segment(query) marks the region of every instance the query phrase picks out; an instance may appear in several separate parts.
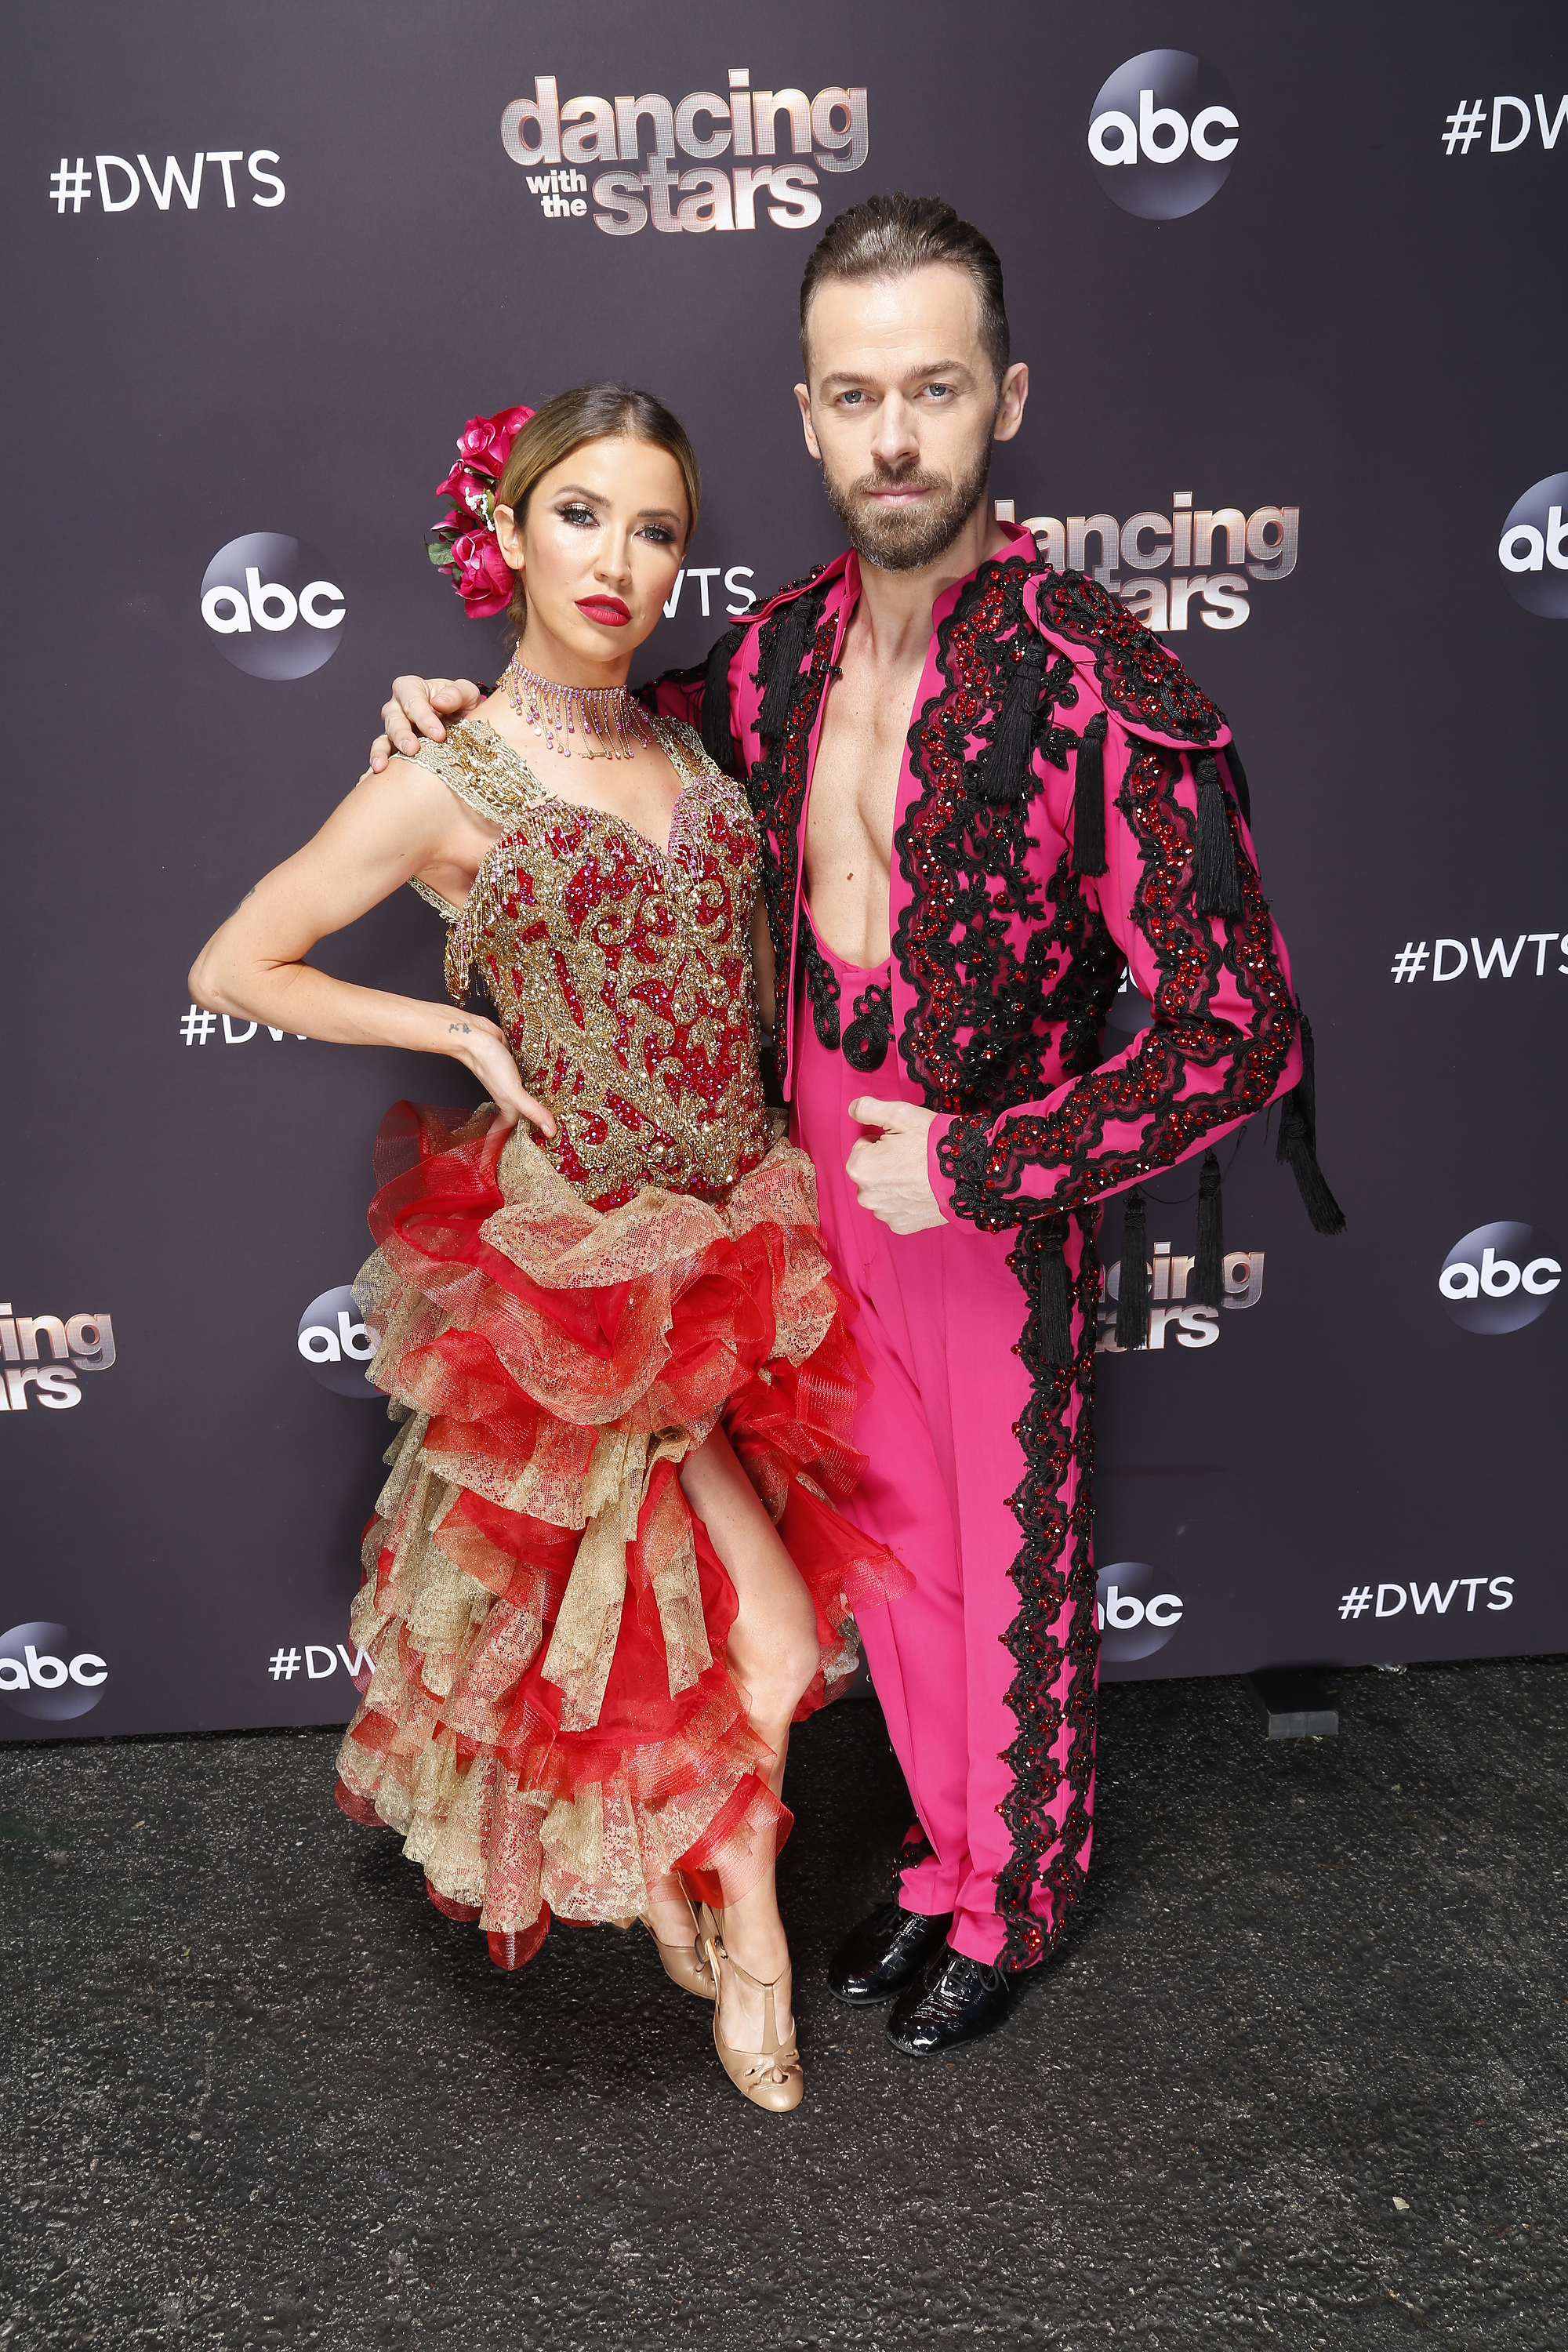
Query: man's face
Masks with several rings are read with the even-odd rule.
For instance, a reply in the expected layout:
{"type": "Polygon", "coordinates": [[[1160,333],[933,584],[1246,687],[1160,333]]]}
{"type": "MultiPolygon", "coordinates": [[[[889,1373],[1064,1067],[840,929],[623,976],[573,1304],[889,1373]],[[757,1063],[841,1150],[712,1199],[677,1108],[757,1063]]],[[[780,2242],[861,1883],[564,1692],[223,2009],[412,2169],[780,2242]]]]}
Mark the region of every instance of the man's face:
{"type": "Polygon", "coordinates": [[[807,320],[809,385],[796,385],[807,446],[821,465],[827,494],[861,559],[888,571],[917,569],[935,561],[953,543],[984,497],[992,441],[1017,432],[1027,388],[1027,369],[1016,362],[998,387],[979,335],[979,293],[966,270],[940,263],[892,279],[825,280],[813,300],[807,320]]]}

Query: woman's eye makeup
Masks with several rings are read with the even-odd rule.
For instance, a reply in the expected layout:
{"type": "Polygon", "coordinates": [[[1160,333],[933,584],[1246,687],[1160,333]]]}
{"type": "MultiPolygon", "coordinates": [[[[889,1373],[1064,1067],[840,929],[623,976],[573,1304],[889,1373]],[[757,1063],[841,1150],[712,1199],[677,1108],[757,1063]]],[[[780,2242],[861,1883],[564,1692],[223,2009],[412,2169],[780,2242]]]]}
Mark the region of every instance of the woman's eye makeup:
{"type": "MultiPolygon", "coordinates": [[[[571,500],[563,503],[554,509],[560,520],[570,527],[581,530],[599,528],[601,519],[595,509],[580,500],[571,500]]],[[[651,522],[641,527],[637,535],[656,545],[665,546],[674,544],[676,535],[672,528],[662,523],[651,522]]]]}

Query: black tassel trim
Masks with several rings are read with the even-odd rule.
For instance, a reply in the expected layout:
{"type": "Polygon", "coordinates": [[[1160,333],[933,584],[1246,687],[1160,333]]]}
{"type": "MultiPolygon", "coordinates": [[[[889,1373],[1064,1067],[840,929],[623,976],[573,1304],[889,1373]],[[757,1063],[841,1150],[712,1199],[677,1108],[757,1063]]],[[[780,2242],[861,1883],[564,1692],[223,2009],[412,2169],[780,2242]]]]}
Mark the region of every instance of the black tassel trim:
{"type": "Polygon", "coordinates": [[[1315,1154],[1317,1144],[1315,1073],[1315,1042],[1310,1022],[1298,1007],[1300,1037],[1302,1050],[1302,1074],[1293,1093],[1302,1119],[1308,1146],[1315,1154]]]}
{"type": "Polygon", "coordinates": [[[1082,875],[1103,875],[1107,869],[1105,837],[1103,747],[1110,721],[1103,711],[1085,723],[1077,752],[1074,795],[1074,834],[1070,870],[1082,875]]]}
{"type": "Polygon", "coordinates": [[[802,593],[784,610],[769,655],[770,667],[758,721],[759,735],[776,740],[784,730],[804,654],[819,624],[821,599],[809,592],[802,593]]]}
{"type": "Polygon", "coordinates": [[[1042,640],[1030,632],[1022,635],[1023,650],[1014,659],[1000,706],[994,716],[981,782],[984,797],[994,802],[1017,802],[1028,797],[1034,786],[1033,763],[1037,710],[1042,688],[1046,648],[1042,640]]]}
{"type": "Polygon", "coordinates": [[[1120,1273],[1115,1336],[1118,1349],[1131,1351],[1147,1348],[1151,1303],[1150,1280],[1145,1244],[1146,1222],[1145,1197],[1136,1185],[1126,1192],[1123,1244],[1120,1273]]]}
{"type": "Polygon", "coordinates": [[[1216,1155],[1212,1149],[1205,1153],[1200,1171],[1197,1213],[1196,1250],[1188,1295],[1198,1303],[1218,1308],[1225,1297],[1224,1265],[1225,1255],[1221,1170],[1216,1155]]]}
{"type": "Polygon", "coordinates": [[[1314,1231],[1332,1236],[1345,1231],[1346,1219],[1322,1175],[1317,1158],[1315,1078],[1315,1048],[1310,1024],[1303,1013],[1299,1018],[1303,1063],[1302,1077],[1283,1102],[1276,1157],[1292,1170],[1314,1231]]]}
{"type": "Polygon", "coordinates": [[[1250,832],[1252,823],[1250,794],[1247,775],[1234,740],[1225,750],[1224,753],[1232,785],[1241,814],[1250,832]]]}
{"type": "Polygon", "coordinates": [[[700,731],[704,749],[718,766],[728,774],[735,775],[738,764],[738,751],[730,724],[729,669],[745,632],[737,626],[721,635],[711,649],[705,667],[700,731]]]}
{"type": "Polygon", "coordinates": [[[1224,790],[1214,756],[1205,752],[1197,760],[1197,838],[1194,881],[1198,913],[1203,916],[1234,917],[1241,912],[1240,887],[1224,790]]]}
{"type": "Polygon", "coordinates": [[[1073,1363],[1068,1276],[1064,1253],[1067,1230],[1066,1217],[1053,1216],[1040,1219],[1041,1248],[1037,1281],[1040,1353],[1045,1361],[1057,1366],[1073,1363]]]}

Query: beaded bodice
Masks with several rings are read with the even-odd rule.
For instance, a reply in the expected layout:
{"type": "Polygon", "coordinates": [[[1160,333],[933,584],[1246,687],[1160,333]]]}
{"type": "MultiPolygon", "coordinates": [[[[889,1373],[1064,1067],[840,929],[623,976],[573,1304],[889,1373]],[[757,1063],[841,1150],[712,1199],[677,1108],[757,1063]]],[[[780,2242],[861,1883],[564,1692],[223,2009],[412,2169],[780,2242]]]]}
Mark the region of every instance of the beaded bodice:
{"type": "Polygon", "coordinates": [[[710,761],[693,730],[678,720],[659,719],[658,736],[682,784],[664,853],[618,817],[554,797],[487,722],[476,716],[449,730],[443,743],[422,742],[418,759],[504,835],[486,855],[463,909],[453,908],[420,882],[414,886],[447,919],[447,983],[454,1002],[464,1002],[471,974],[482,982],[508,1036],[526,1087],[555,1113],[561,1133],[544,1147],[561,1173],[598,1209],[618,1206],[646,1184],[715,1199],[765,1156],[772,1133],[757,1063],[758,1021],[749,926],[757,883],[758,837],[743,792],[710,761]]]}

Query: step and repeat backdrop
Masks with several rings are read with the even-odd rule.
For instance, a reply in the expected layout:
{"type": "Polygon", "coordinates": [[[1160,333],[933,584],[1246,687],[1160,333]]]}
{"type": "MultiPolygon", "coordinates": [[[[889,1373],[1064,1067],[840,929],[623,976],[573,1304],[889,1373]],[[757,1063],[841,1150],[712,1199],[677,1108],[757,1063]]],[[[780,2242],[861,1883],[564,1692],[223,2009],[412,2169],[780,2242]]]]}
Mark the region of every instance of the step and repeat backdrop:
{"type": "MultiPolygon", "coordinates": [[[[942,193],[995,241],[1032,391],[1024,434],[999,452],[991,493],[1050,551],[1121,593],[1230,714],[1250,777],[1261,859],[1318,1037],[1321,1157],[1351,1229],[1318,1240],[1259,1123],[1226,1177],[1225,1306],[1187,1301],[1195,1186],[1185,1171],[1152,1188],[1152,1345],[1101,1357],[1098,1536],[1107,1672],[1146,1676],[1568,1648],[1556,1453],[1567,1320],[1560,1038],[1568,982],[1563,706],[1568,694],[1568,347],[1558,263],[1568,190],[1568,23],[1555,6],[1270,9],[1226,5],[719,5],[564,11],[511,0],[256,0],[242,8],[63,0],[13,28],[11,132],[1,159],[9,268],[5,1207],[0,1273],[0,1733],[14,1738],[330,1721],[352,1709],[346,1612],[388,1433],[348,1286],[365,1254],[373,1136],[395,1098],[472,1099],[455,1065],[310,1043],[191,1007],[185,971],[216,921],[353,784],[397,670],[498,675],[500,625],[469,623],[424,551],[462,420],[609,374],[656,389],[689,424],[706,470],[702,523],[645,667],[697,661],[721,627],[838,545],[792,397],[798,276],[823,222],[878,188],[942,193]]],[[[439,998],[440,925],[409,892],[321,951],[346,977],[439,998]]],[[[1123,995],[1110,1045],[1147,1011],[1123,995]]]]}

